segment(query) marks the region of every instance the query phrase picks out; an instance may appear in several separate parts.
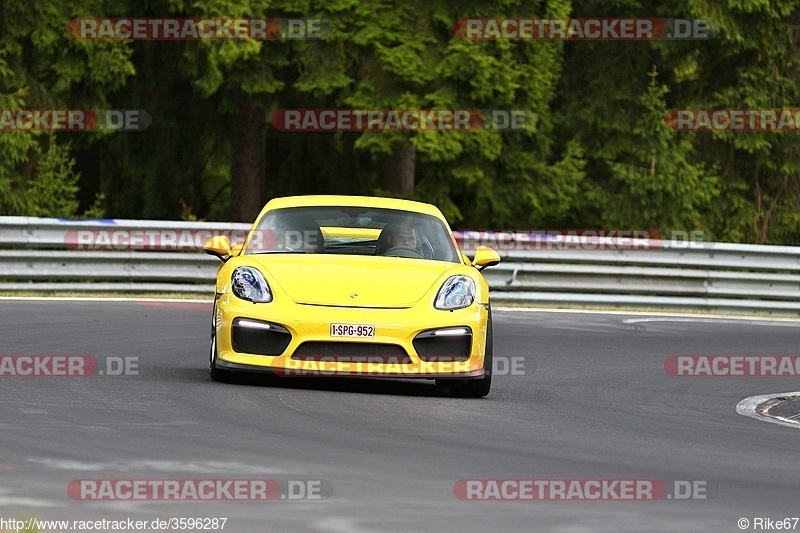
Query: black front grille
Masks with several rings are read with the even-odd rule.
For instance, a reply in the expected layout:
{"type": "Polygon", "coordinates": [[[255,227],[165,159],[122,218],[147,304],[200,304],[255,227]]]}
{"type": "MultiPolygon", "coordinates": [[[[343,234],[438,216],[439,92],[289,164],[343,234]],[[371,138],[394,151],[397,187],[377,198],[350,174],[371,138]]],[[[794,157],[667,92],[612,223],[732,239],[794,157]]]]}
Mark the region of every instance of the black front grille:
{"type": "Polygon", "coordinates": [[[341,362],[385,363],[400,364],[408,364],[412,362],[403,347],[394,344],[372,343],[309,341],[301,344],[295,351],[292,358],[298,360],[318,361],[324,359],[341,362]]]}
{"type": "Polygon", "coordinates": [[[472,334],[434,336],[432,331],[421,333],[414,338],[413,345],[418,355],[422,361],[429,362],[443,362],[464,361],[469,360],[472,342],[472,334]]]}
{"type": "Polygon", "coordinates": [[[291,333],[285,328],[276,324],[250,319],[237,318],[233,321],[232,332],[232,346],[235,352],[272,356],[280,355],[284,352],[291,341],[291,333]]]}

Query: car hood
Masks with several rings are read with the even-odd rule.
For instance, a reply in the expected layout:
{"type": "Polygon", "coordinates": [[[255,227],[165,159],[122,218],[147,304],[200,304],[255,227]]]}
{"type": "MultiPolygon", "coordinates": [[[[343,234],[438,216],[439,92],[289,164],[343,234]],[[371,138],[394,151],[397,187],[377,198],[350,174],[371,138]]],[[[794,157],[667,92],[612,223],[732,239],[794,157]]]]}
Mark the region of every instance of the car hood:
{"type": "Polygon", "coordinates": [[[427,294],[440,277],[457,264],[447,262],[391,257],[373,257],[296,254],[264,254],[252,256],[254,263],[268,275],[269,282],[274,283],[294,301],[303,304],[354,307],[404,308],[412,306],[427,294]]]}

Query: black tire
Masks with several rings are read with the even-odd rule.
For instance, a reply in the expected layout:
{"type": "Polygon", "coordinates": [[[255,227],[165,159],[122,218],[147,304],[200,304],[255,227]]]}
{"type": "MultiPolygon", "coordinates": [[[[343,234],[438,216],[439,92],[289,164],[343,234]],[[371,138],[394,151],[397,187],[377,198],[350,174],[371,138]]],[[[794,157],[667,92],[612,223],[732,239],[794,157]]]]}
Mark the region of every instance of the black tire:
{"type": "Polygon", "coordinates": [[[491,307],[490,307],[487,322],[487,330],[484,363],[484,377],[480,379],[464,380],[442,380],[441,384],[449,389],[452,396],[462,398],[479,398],[487,396],[491,389],[492,375],[493,337],[491,307]]]}
{"type": "Polygon", "coordinates": [[[227,383],[232,381],[232,373],[227,370],[221,369],[216,365],[217,353],[216,337],[215,318],[215,313],[212,319],[212,328],[210,344],[209,363],[209,375],[212,380],[218,382],[225,382],[227,383]]]}

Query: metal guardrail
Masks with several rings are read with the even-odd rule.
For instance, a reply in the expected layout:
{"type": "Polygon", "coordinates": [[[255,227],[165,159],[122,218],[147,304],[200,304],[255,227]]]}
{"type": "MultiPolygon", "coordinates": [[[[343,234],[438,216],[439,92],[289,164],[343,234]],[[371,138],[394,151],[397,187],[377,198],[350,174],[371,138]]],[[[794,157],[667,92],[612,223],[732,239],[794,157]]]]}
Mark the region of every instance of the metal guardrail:
{"type": "Polygon", "coordinates": [[[205,241],[213,235],[229,235],[232,241],[243,241],[252,225],[241,223],[223,223],[111,219],[79,221],[50,218],[20,217],[0,217],[0,249],[5,248],[79,250],[123,250],[136,251],[143,250],[200,251],[205,241]]]}
{"type": "MultiPolygon", "coordinates": [[[[519,250],[509,241],[497,247],[503,262],[484,271],[496,303],[567,307],[614,307],[759,313],[780,316],[800,316],[800,247],[744,245],[721,243],[672,243],[655,240],[646,247],[611,249],[605,247],[545,245],[519,250]]],[[[0,292],[39,291],[192,293],[211,295],[219,260],[198,252],[211,235],[228,234],[234,243],[243,241],[250,225],[240,224],[123,220],[81,221],[19,217],[0,217],[0,292]]],[[[465,245],[465,234],[457,232],[457,240],[465,245]]]]}

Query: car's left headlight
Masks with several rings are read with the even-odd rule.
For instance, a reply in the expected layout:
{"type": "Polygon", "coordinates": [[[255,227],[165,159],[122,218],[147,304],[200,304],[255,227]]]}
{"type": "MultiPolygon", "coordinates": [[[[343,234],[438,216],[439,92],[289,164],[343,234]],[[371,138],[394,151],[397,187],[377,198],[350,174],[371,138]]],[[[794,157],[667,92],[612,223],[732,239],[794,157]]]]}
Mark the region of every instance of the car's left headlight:
{"type": "Polygon", "coordinates": [[[231,283],[233,293],[241,299],[258,303],[267,303],[272,301],[272,294],[270,288],[263,275],[258,269],[251,267],[238,267],[232,272],[231,283]]]}
{"type": "Polygon", "coordinates": [[[473,303],[475,295],[475,285],[473,280],[467,276],[459,275],[448,278],[439,291],[434,304],[435,308],[443,310],[452,310],[467,307],[473,303]]]}

